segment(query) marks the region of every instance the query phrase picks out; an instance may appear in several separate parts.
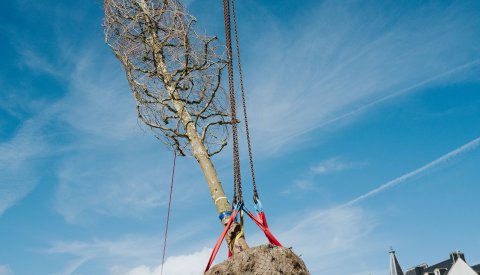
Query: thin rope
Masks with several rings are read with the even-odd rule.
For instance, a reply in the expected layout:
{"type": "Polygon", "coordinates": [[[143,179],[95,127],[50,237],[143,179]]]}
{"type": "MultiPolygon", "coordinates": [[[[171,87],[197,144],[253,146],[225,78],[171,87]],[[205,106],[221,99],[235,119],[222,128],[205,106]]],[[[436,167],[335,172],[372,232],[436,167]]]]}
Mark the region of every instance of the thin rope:
{"type": "Polygon", "coordinates": [[[174,156],[173,163],[171,180],[168,207],[166,222],[166,223],[163,246],[162,260],[161,271],[161,275],[163,275],[164,262],[165,260],[166,250],[168,231],[170,214],[173,189],[175,171],[176,163],[176,159],[177,155],[175,151],[174,152],[174,156]]]}

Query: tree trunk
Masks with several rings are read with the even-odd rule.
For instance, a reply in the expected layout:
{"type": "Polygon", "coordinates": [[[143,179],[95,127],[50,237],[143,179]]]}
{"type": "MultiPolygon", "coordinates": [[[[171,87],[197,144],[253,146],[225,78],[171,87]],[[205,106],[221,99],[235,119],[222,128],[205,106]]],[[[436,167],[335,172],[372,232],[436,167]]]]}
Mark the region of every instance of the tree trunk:
{"type": "MultiPolygon", "coordinates": [[[[192,150],[193,155],[199,164],[207,182],[210,193],[218,214],[232,210],[224,191],[216,171],[205,147],[198,133],[194,122],[193,122],[190,114],[176,89],[177,88],[161,54],[156,54],[157,67],[164,77],[164,82],[172,100],[177,113],[181,121],[185,128],[192,150]]],[[[227,243],[232,249],[232,253],[237,253],[249,248],[245,240],[244,236],[235,237],[241,231],[238,223],[234,222],[228,232],[226,239],[227,243]]],[[[225,217],[221,222],[225,226],[228,222],[229,217],[225,217]]],[[[155,52],[162,52],[158,45],[154,44],[155,52]]],[[[153,33],[154,41],[158,41],[157,33],[153,33]]]]}
{"type": "MultiPolygon", "coordinates": [[[[220,84],[221,69],[224,61],[217,56],[215,47],[209,43],[216,39],[198,35],[193,28],[196,19],[188,14],[178,0],[160,0],[156,1],[138,0],[132,1],[104,0],[106,41],[124,66],[130,86],[136,99],[139,118],[153,129],[172,132],[176,137],[168,136],[179,146],[178,138],[190,144],[193,155],[199,164],[204,175],[213,201],[218,213],[232,211],[202,137],[197,130],[196,121],[206,112],[212,110],[217,120],[209,122],[218,125],[228,124],[223,121],[228,118],[228,113],[218,112],[212,103],[220,84]],[[187,97],[182,99],[178,90],[182,81],[189,82],[190,78],[192,88],[198,84],[206,99],[201,99],[196,103],[188,103],[187,97]],[[199,106],[208,103],[203,111],[189,113],[188,109],[196,110],[189,105],[199,106]],[[154,106],[156,114],[146,114],[141,110],[147,106],[154,106]],[[175,127],[177,116],[185,131],[180,133],[175,127]],[[198,77],[198,83],[194,84],[192,78],[198,77]],[[156,80],[164,84],[157,86],[156,80]],[[165,109],[169,115],[163,117],[165,109]]],[[[225,239],[235,254],[248,248],[245,239],[236,233],[242,232],[238,223],[234,223],[225,239]]],[[[221,221],[225,226],[229,219],[228,215],[221,221]]],[[[207,134],[208,126],[205,126],[203,134],[207,134]]],[[[222,143],[220,150],[227,143],[222,143]]]]}
{"type": "MultiPolygon", "coordinates": [[[[186,110],[184,101],[176,100],[179,97],[178,92],[172,87],[170,91],[174,100],[174,105],[184,126],[185,126],[192,150],[193,155],[199,164],[206,180],[210,193],[218,214],[232,210],[224,191],[216,171],[205,147],[187,110],[186,110]]],[[[232,253],[237,253],[245,250],[249,248],[243,235],[236,239],[236,235],[241,231],[240,225],[235,222],[231,225],[226,238],[226,241],[229,247],[233,247],[232,253]]],[[[227,216],[221,221],[224,226],[228,223],[229,217],[227,216]]]]}

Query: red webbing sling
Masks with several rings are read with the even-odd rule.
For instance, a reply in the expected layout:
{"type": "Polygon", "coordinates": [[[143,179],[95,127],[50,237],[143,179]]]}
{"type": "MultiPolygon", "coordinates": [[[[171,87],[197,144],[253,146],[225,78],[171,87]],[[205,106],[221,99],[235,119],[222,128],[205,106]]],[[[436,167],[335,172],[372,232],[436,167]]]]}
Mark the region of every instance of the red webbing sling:
{"type": "MultiPolygon", "coordinates": [[[[239,211],[245,211],[247,214],[254,222],[264,233],[267,238],[272,245],[278,246],[282,246],[280,242],[273,235],[270,230],[268,226],[264,212],[262,211],[258,213],[258,218],[254,216],[252,212],[247,209],[242,203],[240,206],[236,207],[234,211],[233,211],[227,224],[224,228],[212,252],[207,265],[204,272],[207,272],[210,268],[217,254],[223,240],[228,230],[231,226],[237,215],[239,211]]],[[[228,254],[229,258],[232,255],[232,251],[229,250],[228,254]]]]}
{"type": "Polygon", "coordinates": [[[251,211],[250,211],[244,207],[243,208],[247,214],[257,225],[262,230],[269,241],[272,245],[281,246],[282,246],[280,242],[274,237],[269,228],[266,219],[266,217],[263,211],[259,212],[258,214],[258,218],[255,217],[251,211]]]}
{"type": "Polygon", "coordinates": [[[238,212],[237,209],[234,209],[227,224],[224,228],[218,240],[217,241],[215,246],[212,252],[204,272],[207,272],[214,260],[217,254],[223,240],[228,230],[231,226],[238,212]]]}

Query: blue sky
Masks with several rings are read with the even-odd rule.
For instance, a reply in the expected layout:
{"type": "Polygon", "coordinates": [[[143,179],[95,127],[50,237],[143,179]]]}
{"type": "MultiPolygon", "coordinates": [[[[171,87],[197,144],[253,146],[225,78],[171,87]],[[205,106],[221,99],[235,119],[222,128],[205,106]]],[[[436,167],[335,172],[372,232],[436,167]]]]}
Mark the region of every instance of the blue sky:
{"type": "MultiPolygon", "coordinates": [[[[388,269],[388,249],[393,245],[404,269],[423,262],[434,263],[445,259],[452,250],[463,250],[469,264],[480,264],[479,213],[480,103],[480,1],[419,1],[415,3],[398,1],[248,1],[237,2],[240,36],[258,184],[271,229],[286,246],[291,246],[303,258],[313,274],[386,274],[388,269]]],[[[134,102],[120,64],[104,43],[102,24],[102,1],[5,0],[0,11],[0,119],[0,274],[159,274],[172,154],[136,119],[134,102]]],[[[200,274],[221,228],[202,175],[193,158],[178,159],[166,265],[166,274],[200,274]]],[[[222,8],[218,0],[189,0],[188,10],[198,18],[198,29],[223,37],[222,8]]],[[[227,191],[231,195],[231,153],[228,149],[213,159],[227,191]]],[[[266,241],[253,226],[247,226],[247,240],[254,245],[266,241]]],[[[243,150],[243,167],[248,167],[243,150]]],[[[218,259],[226,258],[224,249],[218,259]]]]}

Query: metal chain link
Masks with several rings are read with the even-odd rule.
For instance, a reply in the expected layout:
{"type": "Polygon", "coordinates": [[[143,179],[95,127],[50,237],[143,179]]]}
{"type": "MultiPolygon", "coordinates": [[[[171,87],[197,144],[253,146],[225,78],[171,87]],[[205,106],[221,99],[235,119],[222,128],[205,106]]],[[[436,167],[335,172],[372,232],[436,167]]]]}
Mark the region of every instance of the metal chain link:
{"type": "Polygon", "coordinates": [[[258,198],[259,198],[256,185],[254,168],[250,137],[248,123],[248,119],[246,103],[244,87],[243,82],[243,76],[241,64],[240,51],[239,40],[238,36],[236,16],[234,0],[231,0],[234,31],[235,39],[236,51],[237,61],[237,65],[239,73],[239,79],[241,92],[243,111],[245,122],[245,126],[247,142],[251,174],[252,179],[253,191],[253,199],[256,204],[258,198]]]}
{"type": "Polygon", "coordinates": [[[230,11],[229,0],[223,0],[224,8],[224,17],[225,29],[226,41],[228,64],[228,74],[229,88],[231,111],[232,126],[233,144],[233,154],[234,176],[234,197],[232,203],[234,204],[243,202],[243,198],[241,182],[240,163],[238,140],[237,125],[238,121],[236,117],[236,107],[234,86],[233,69],[232,61],[233,61],[231,34],[230,11]]]}

